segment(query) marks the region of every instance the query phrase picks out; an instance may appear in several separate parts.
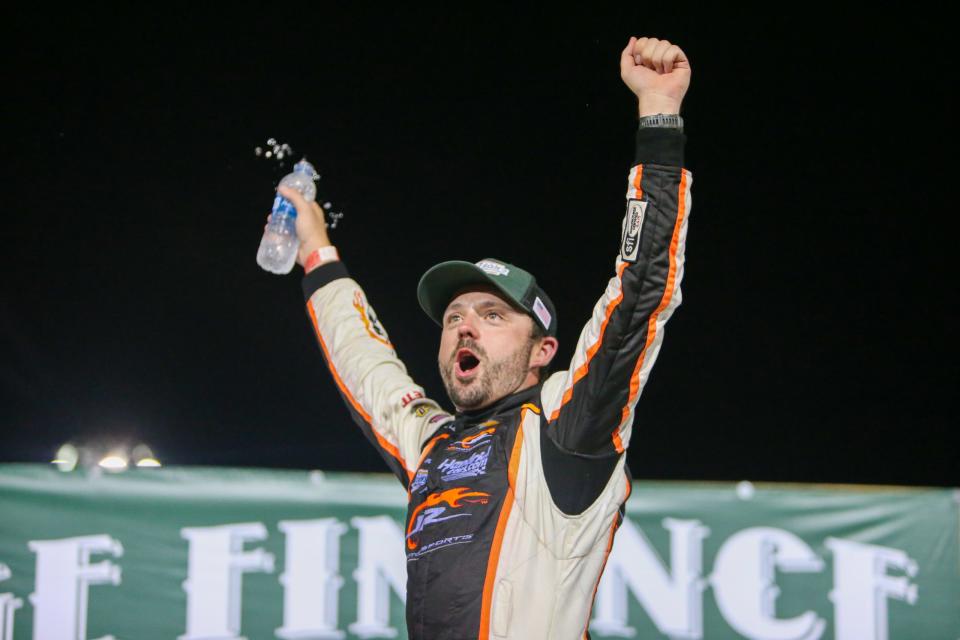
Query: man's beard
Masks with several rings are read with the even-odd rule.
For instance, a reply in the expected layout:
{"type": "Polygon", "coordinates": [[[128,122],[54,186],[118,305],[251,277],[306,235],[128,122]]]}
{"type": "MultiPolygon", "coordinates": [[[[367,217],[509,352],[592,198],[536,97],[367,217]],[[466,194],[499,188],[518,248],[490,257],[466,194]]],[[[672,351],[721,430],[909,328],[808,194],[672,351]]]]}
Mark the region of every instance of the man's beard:
{"type": "Polygon", "coordinates": [[[459,411],[482,408],[514,392],[525,379],[529,370],[529,360],[534,341],[529,341],[501,360],[493,361],[487,359],[486,352],[471,340],[462,340],[456,347],[450,360],[445,363],[440,363],[440,373],[449,397],[459,411]],[[457,380],[454,373],[457,352],[463,348],[469,348],[480,359],[482,369],[475,378],[465,385],[457,380]]]}

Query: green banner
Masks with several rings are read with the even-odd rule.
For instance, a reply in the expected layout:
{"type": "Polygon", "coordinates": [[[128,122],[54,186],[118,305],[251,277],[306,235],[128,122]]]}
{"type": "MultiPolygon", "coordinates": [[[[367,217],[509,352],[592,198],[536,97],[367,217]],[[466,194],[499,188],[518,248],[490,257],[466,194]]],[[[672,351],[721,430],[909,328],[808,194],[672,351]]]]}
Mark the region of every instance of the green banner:
{"type": "MultiPolygon", "coordinates": [[[[403,615],[406,568],[402,549],[406,492],[389,476],[218,468],[135,469],[121,473],[62,472],[44,465],[0,465],[0,640],[173,639],[285,638],[405,638],[403,615]]],[[[596,597],[590,631],[594,638],[751,638],[775,640],[923,638],[960,639],[960,515],[956,490],[877,487],[636,482],[596,597]]]]}

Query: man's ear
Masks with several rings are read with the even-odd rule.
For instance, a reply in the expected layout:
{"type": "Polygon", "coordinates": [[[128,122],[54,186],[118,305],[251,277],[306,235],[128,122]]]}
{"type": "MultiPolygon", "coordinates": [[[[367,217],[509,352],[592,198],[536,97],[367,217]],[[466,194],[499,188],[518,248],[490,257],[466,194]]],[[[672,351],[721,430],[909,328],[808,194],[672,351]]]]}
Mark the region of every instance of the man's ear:
{"type": "Polygon", "coordinates": [[[558,348],[558,341],[555,337],[549,336],[545,336],[539,340],[539,344],[531,351],[530,368],[538,368],[547,366],[552,360],[555,355],[558,348]]]}

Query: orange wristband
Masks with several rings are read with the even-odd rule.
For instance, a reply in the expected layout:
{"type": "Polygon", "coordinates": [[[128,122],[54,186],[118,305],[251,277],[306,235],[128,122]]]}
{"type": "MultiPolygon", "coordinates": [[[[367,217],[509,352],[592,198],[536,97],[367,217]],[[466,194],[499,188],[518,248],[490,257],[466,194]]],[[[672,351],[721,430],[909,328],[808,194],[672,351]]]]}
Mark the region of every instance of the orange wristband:
{"type": "Polygon", "coordinates": [[[323,264],[330,262],[339,260],[339,256],[337,250],[334,246],[324,246],[313,251],[307,258],[304,264],[304,270],[305,274],[309,273],[323,264]]]}

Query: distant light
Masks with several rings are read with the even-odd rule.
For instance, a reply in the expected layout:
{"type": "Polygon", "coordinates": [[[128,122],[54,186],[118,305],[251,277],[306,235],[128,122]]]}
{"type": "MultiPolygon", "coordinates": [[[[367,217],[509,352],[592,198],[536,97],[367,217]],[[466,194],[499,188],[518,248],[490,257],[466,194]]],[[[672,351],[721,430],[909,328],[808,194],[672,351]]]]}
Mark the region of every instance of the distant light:
{"type": "Polygon", "coordinates": [[[140,443],[134,447],[129,458],[134,461],[136,466],[142,468],[154,468],[161,467],[161,463],[156,455],[150,447],[144,443],[140,443]]]}
{"type": "Polygon", "coordinates": [[[63,472],[71,472],[76,466],[79,459],[79,453],[76,447],[70,443],[66,443],[60,447],[51,463],[57,465],[58,469],[63,472]]]}
{"type": "Polygon", "coordinates": [[[109,471],[122,471],[128,468],[128,462],[126,458],[118,455],[107,455],[99,461],[98,465],[103,468],[109,471]]]}
{"type": "Polygon", "coordinates": [[[736,486],[736,493],[738,498],[742,500],[751,500],[755,494],[755,489],[753,484],[748,481],[741,481],[736,486]]]}

